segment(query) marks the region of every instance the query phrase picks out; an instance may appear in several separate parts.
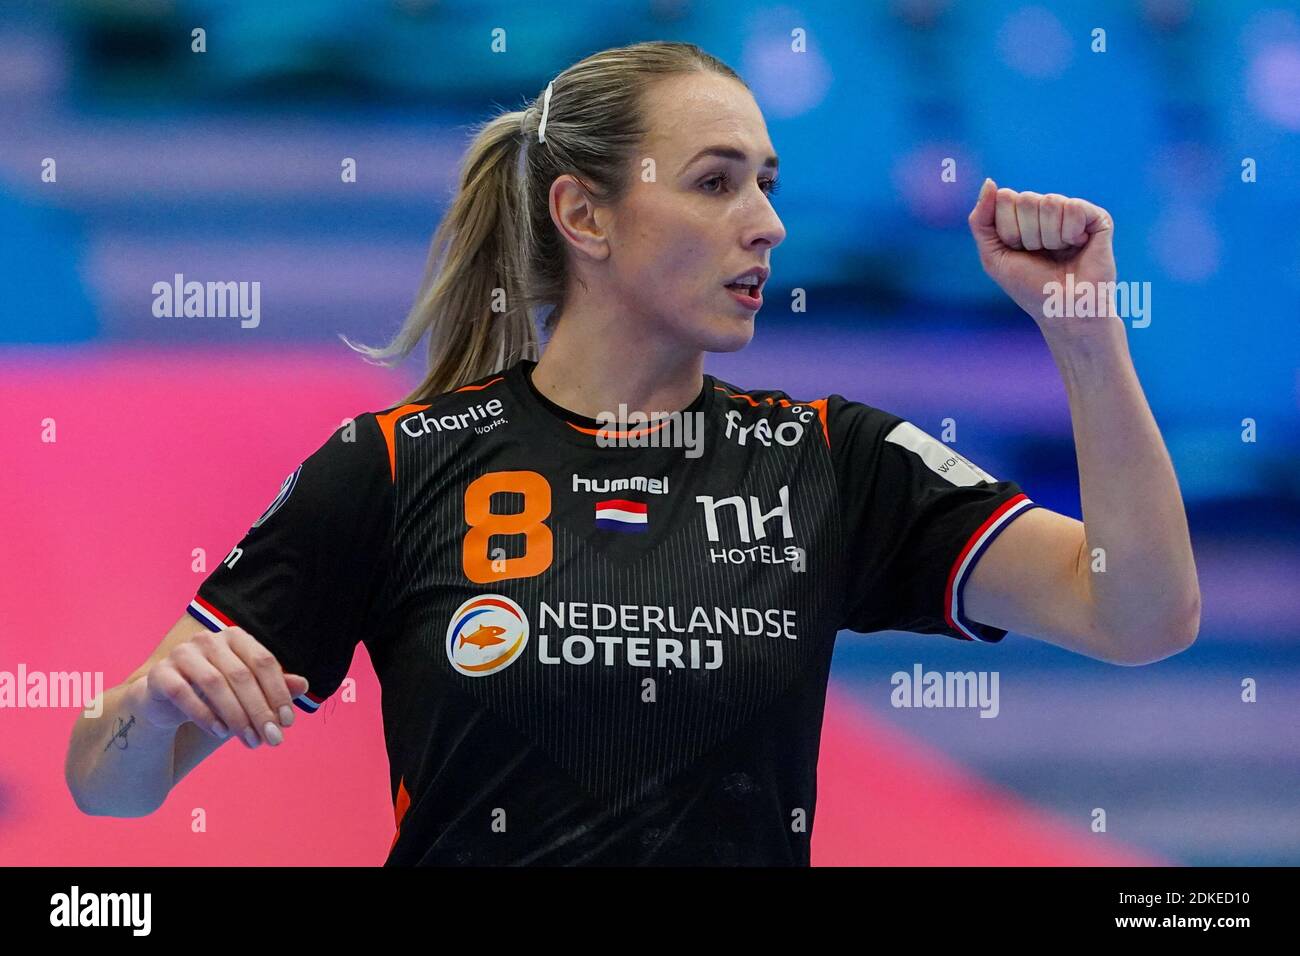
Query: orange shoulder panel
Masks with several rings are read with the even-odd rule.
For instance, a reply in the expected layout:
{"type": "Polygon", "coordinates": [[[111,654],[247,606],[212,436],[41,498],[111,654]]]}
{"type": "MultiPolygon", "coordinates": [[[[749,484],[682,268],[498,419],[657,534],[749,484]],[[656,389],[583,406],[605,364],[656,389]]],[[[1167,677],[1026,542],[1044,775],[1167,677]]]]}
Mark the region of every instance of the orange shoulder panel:
{"type": "Polygon", "coordinates": [[[830,447],[829,431],[828,426],[828,398],[824,398],[805,403],[817,409],[828,448],[830,447]]]}
{"type": "Polygon", "coordinates": [[[460,392],[474,390],[480,390],[486,388],[503,380],[504,376],[499,376],[487,382],[476,385],[466,385],[454,390],[456,392],[460,392]]]}
{"type": "Polygon", "coordinates": [[[397,419],[409,413],[427,409],[430,405],[408,404],[383,414],[375,416],[386,443],[390,464],[390,471],[391,477],[395,482],[395,424],[397,419]]]}
{"type": "Polygon", "coordinates": [[[399,785],[396,800],[394,805],[395,823],[396,831],[390,847],[390,853],[400,834],[400,825],[410,805],[410,797],[404,785],[404,776],[399,779],[399,785]]]}

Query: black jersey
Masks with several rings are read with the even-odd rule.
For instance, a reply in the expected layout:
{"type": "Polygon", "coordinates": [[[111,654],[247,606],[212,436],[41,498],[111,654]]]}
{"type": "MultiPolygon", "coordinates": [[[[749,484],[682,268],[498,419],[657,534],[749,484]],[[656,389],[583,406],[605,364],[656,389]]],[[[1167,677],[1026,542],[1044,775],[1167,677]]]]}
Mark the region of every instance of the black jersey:
{"type": "Polygon", "coordinates": [[[744,390],[705,374],[702,392],[685,412],[661,421],[600,422],[571,415],[537,392],[526,360],[431,401],[357,415],[290,474],[271,506],[198,590],[189,610],[212,628],[240,625],[312,685],[296,704],[312,711],[344,681],[358,640],[365,642],[379,678],[397,831],[385,864],[541,864],[808,865],[815,804],[817,762],[828,673],[837,632],[899,629],[995,643],[1006,633],[965,617],[962,590],[983,549],[1015,516],[1034,506],[1015,482],[996,479],[902,418],[838,395],[798,402],[781,391],[744,390]]]}

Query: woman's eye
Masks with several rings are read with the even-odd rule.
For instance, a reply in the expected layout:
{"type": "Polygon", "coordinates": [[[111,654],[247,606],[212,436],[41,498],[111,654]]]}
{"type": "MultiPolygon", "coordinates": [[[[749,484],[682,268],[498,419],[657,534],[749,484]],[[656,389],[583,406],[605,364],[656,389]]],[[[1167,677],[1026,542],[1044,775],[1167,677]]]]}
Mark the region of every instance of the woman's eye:
{"type": "MultiPolygon", "coordinates": [[[[710,193],[717,192],[721,189],[727,187],[730,181],[726,174],[719,174],[706,180],[701,183],[710,193]],[[710,188],[712,184],[718,184],[718,189],[710,188]]],[[[774,179],[764,179],[760,181],[760,186],[766,195],[770,197],[776,193],[779,187],[778,181],[774,179]]]]}

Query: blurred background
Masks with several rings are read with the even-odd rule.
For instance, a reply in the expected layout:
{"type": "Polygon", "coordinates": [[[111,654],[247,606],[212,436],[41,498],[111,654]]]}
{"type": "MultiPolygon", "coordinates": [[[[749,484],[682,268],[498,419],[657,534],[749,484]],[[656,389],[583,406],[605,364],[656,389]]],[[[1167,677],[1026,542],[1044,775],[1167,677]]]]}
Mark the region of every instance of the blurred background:
{"type": "MultiPolygon", "coordinates": [[[[599,49],[649,39],[691,40],[730,64],[751,84],[782,162],[778,210],[787,229],[752,346],[710,358],[708,370],[736,384],[814,398],[834,391],[905,416],[935,435],[953,418],[957,450],[1050,508],[1081,517],[1069,414],[1058,373],[1034,325],[982,273],[964,221],[981,182],[1086,197],[1114,215],[1120,280],[1151,283],[1150,326],[1128,330],[1138,372],[1172,455],[1189,512],[1204,600],[1202,635],[1191,651],[1146,668],[1111,667],[1013,634],[996,647],[907,634],[840,635],[823,739],[813,864],[1300,864],[1300,88],[1300,13],[1288,2],[878,2],[874,3],[510,2],[162,0],[9,3],[0,14],[0,671],[103,671],[105,688],[121,682],[154,648],[204,578],[274,495],[282,478],[346,417],[395,405],[421,372],[369,367],[337,338],[387,342],[416,295],[430,236],[450,197],[470,125],[537,95],[565,66],[599,49]],[[925,669],[999,671],[1001,712],[892,709],[890,674],[925,669]],[[153,283],[193,280],[261,282],[261,320],[155,317],[153,283]],[[793,288],[807,290],[807,312],[788,309],[793,288]],[[1106,833],[1092,832],[1095,808],[1106,810],[1106,833]]],[[[11,864],[380,864],[394,831],[376,683],[363,646],[352,665],[359,698],[301,718],[283,749],[223,747],[146,819],[116,820],[79,815],[62,780],[62,762],[76,709],[0,709],[0,862],[11,864]]]]}

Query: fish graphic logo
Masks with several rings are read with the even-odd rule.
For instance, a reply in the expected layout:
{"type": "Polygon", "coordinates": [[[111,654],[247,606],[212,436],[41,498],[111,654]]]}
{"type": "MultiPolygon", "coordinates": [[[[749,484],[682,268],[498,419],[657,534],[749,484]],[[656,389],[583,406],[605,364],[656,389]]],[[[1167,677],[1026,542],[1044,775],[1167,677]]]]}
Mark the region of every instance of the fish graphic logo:
{"type": "Polygon", "coordinates": [[[447,654],[452,667],[460,674],[471,677],[486,676],[501,671],[519,657],[528,641],[528,620],[518,604],[501,595],[479,595],[464,602],[451,618],[447,632],[447,654]]]}
{"type": "Polygon", "coordinates": [[[461,646],[467,643],[472,644],[481,649],[504,643],[500,635],[506,633],[506,628],[493,625],[481,625],[471,634],[463,634],[459,637],[461,646]]]}

